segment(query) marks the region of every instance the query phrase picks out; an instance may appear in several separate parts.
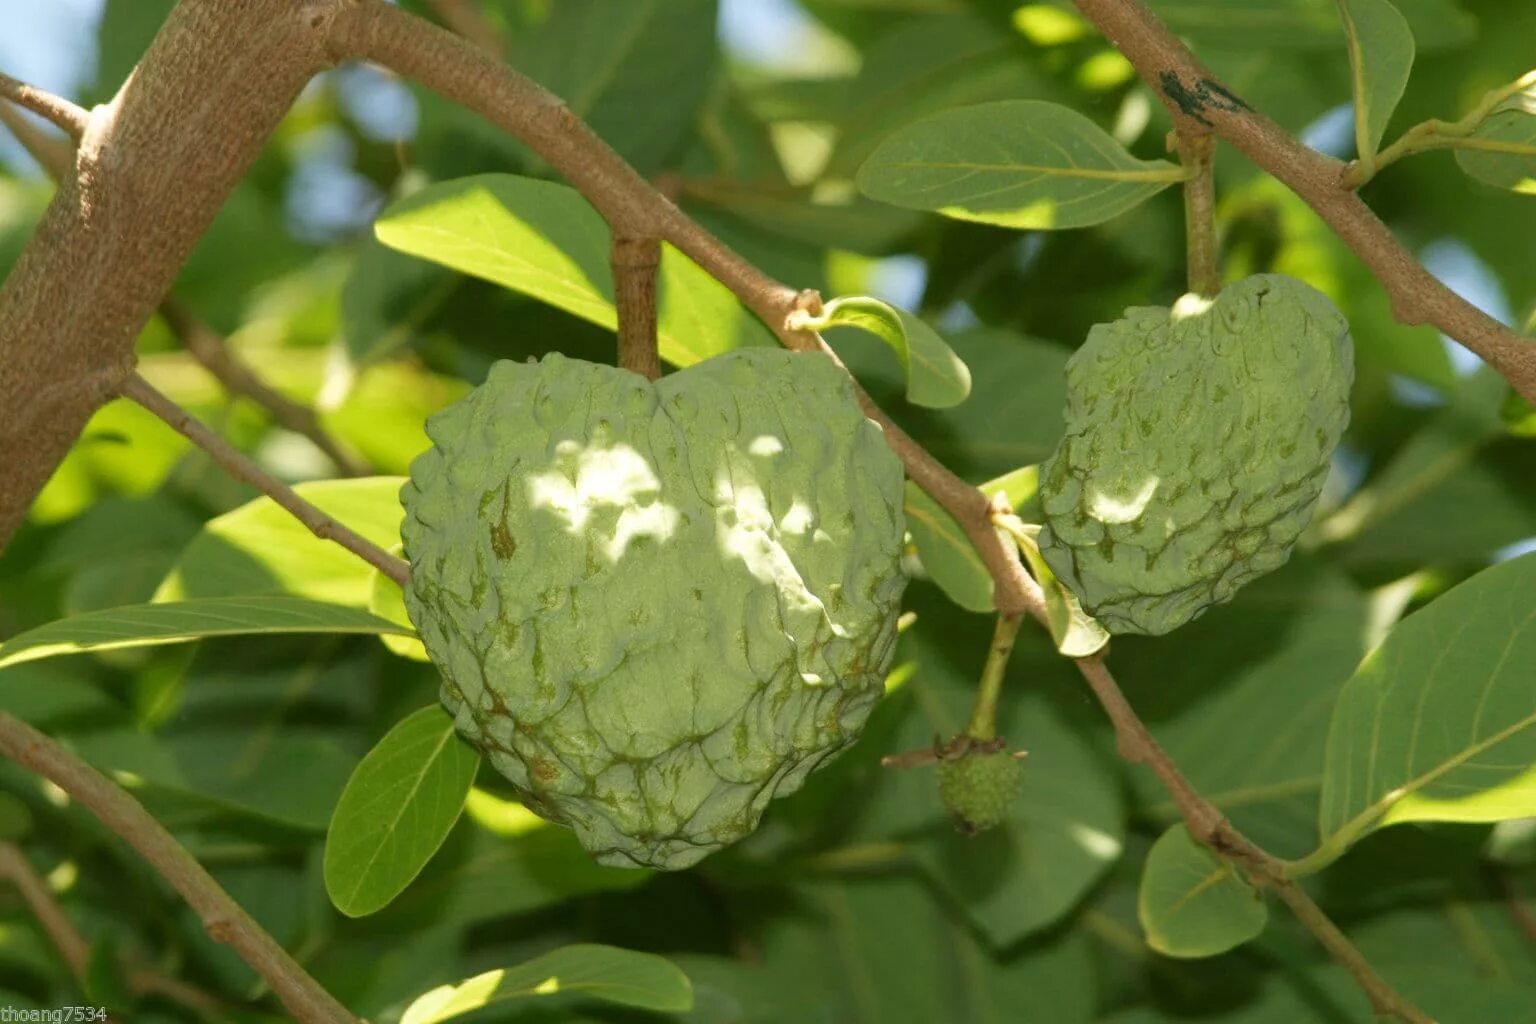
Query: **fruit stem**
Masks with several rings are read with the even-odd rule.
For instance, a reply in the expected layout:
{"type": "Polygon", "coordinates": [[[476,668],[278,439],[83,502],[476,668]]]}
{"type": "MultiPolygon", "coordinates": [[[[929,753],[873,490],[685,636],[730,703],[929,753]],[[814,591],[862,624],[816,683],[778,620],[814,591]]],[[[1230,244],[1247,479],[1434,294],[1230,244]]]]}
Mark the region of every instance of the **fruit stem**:
{"type": "Polygon", "coordinates": [[[1185,229],[1187,262],[1187,286],[1191,293],[1207,297],[1216,295],[1221,285],[1215,218],[1214,158],[1215,140],[1209,132],[1178,132],[1173,144],[1188,175],[1184,182],[1185,229]]]}
{"type": "Polygon", "coordinates": [[[993,637],[982,673],[966,734],[973,740],[985,742],[996,738],[996,712],[1005,672],[1022,620],[1022,614],[999,614],[993,637]]]}

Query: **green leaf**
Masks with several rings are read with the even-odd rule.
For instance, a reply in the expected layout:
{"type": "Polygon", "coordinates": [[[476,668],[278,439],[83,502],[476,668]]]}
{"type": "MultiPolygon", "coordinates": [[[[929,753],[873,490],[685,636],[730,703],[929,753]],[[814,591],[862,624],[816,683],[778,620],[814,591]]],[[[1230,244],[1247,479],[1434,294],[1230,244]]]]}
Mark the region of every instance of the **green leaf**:
{"type": "MultiPolygon", "coordinates": [[[[322,540],[270,498],[261,497],[207,522],[183,553],[154,596],[156,601],[263,595],[285,595],[332,603],[367,606],[374,567],[334,542],[322,540]]],[[[399,524],[403,515],[398,496],[403,477],[376,477],[297,484],[296,492],[324,512],[386,550],[399,544],[399,524]]]]}
{"type": "Polygon", "coordinates": [[[966,365],[931,327],[919,318],[879,300],[863,296],[837,298],[826,304],[821,315],[793,314],[790,318],[791,325],[818,331],[839,327],[859,328],[883,340],[896,352],[907,376],[906,397],[912,403],[933,408],[946,408],[963,402],[970,393],[971,377],[966,365]]]}
{"type": "Polygon", "coordinates": [[[440,266],[399,253],[371,238],[361,243],[341,291],[342,338],[350,361],[359,366],[376,363],[412,343],[423,321],[446,300],[460,279],[440,266]]]}
{"type": "MultiPolygon", "coordinates": [[[[1149,7],[1174,31],[1203,42],[1239,47],[1312,49],[1334,47],[1340,38],[1340,25],[1334,3],[1329,0],[1244,0],[1240,5],[1227,0],[1150,0],[1149,7]]],[[[1398,8],[1425,49],[1463,46],[1477,35],[1477,21],[1455,0],[1398,0],[1398,8]]]]}
{"type": "Polygon", "coordinates": [[[1364,661],[1342,690],[1330,726],[1320,816],[1321,858],[1331,859],[1370,830],[1405,821],[1491,822],[1536,815],[1536,708],[1532,701],[1531,668],[1536,662],[1536,553],[1487,568],[1402,621],[1364,661]]]}
{"type": "Polygon", "coordinates": [[[1391,116],[1406,87],[1414,58],[1414,36],[1407,22],[1389,0],[1336,0],[1345,30],[1352,72],[1357,155],[1367,169],[1371,168],[1391,116]]]}
{"type": "Polygon", "coordinates": [[[548,19],[532,31],[513,34],[508,55],[509,63],[559,96],[572,112],[646,175],[664,169],[690,129],[715,77],[717,0],[564,0],[550,6],[548,19]]]}
{"type": "Polygon", "coordinates": [[[966,610],[984,613],[995,609],[993,594],[994,582],[984,563],[957,521],[914,483],[907,481],[904,505],[907,526],[924,569],[950,600],[966,610]]]}
{"type": "Polygon", "coordinates": [[[1525,90],[1510,97],[1498,106],[1467,137],[1457,141],[1456,160],[1467,174],[1487,184],[1525,194],[1536,194],[1536,83],[1525,90]]]}
{"type": "Polygon", "coordinates": [[[480,762],[480,755],[457,736],[452,718],[436,705],[419,710],[394,726],[359,763],[342,794],[332,818],[325,846],[324,877],[326,888],[335,906],[350,917],[365,916],[384,907],[409,885],[441,845],[460,814],[480,762]]]}
{"type": "MultiPolygon", "coordinates": [[[[612,274],[609,259],[611,236],[601,216],[572,187],[505,174],[486,174],[434,184],[392,204],[377,220],[375,234],[385,245],[516,290],[606,328],[616,327],[612,274]]],[[[663,358],[680,368],[743,345],[774,344],[773,335],[724,287],[679,252],[664,245],[659,276],[658,336],[663,358]]]]}
{"type": "Polygon", "coordinates": [[[414,635],[411,630],[356,608],[287,597],[212,598],[106,609],[52,622],[14,637],[0,645],[0,668],[40,659],[87,652],[182,643],[212,637],[248,634],[335,633],[414,635]]]}
{"type": "Polygon", "coordinates": [[[1100,623],[1085,611],[1076,595],[1060,581],[1044,559],[1035,540],[1039,530],[1032,528],[1020,530],[1015,522],[1015,541],[1028,564],[1031,573],[1041,585],[1045,600],[1049,630],[1059,652],[1066,657],[1075,658],[1087,657],[1104,648],[1110,640],[1110,634],[1100,623]]]}
{"type": "Polygon", "coordinates": [[[1165,832],[1148,852],[1139,893],[1138,916],[1150,947],[1165,955],[1187,959],[1217,955],[1260,935],[1267,921],[1267,907],[1258,893],[1239,876],[1232,864],[1219,858],[1192,838],[1184,825],[1176,825],[1165,832]]]}
{"type": "Polygon", "coordinates": [[[1023,229],[1055,229],[1083,227],[1109,220],[1184,178],[1184,170],[1170,162],[1138,160],[1088,118],[1066,107],[1037,100],[995,102],[946,111],[905,127],[887,138],[863,165],[858,174],[859,189],[872,198],[908,208],[935,211],[954,218],[1023,229]]]}
{"type": "Polygon", "coordinates": [[[684,1013],[693,1007],[693,992],[687,976],[667,959],[654,954],[595,944],[578,944],[565,947],[513,967],[487,972],[454,985],[445,985],[419,996],[406,1011],[400,1024],[435,1024],[489,1005],[532,997],[572,993],[624,1006],[665,1013],[684,1013]]]}
{"type": "MultiPolygon", "coordinates": [[[[1247,835],[1279,856],[1300,856],[1311,849],[1323,768],[1328,720],[1340,690],[1364,654],[1373,611],[1367,597],[1347,576],[1326,562],[1295,553],[1284,567],[1244,588],[1230,604],[1215,608],[1178,630],[1176,640],[1125,636],[1114,638],[1114,666],[1123,691],[1191,782],[1247,835]]],[[[1177,807],[1151,773],[1131,772],[1130,781],[1147,816],[1165,825],[1180,820],[1177,807]]]]}

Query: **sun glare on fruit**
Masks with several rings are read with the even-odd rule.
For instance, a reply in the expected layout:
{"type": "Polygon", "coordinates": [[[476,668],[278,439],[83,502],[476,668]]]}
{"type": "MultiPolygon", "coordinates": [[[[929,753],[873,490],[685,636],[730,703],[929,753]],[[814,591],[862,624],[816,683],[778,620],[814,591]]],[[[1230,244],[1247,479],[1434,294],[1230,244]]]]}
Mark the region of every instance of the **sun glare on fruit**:
{"type": "Polygon", "coordinates": [[[1134,521],[1141,516],[1153,496],[1160,481],[1156,475],[1147,478],[1140,489],[1133,495],[1125,497],[1097,492],[1090,495],[1089,510],[1094,519],[1104,523],[1126,523],[1134,521]]]}
{"type": "Polygon", "coordinates": [[[680,517],[676,508],[658,500],[661,484],[646,458],[629,445],[621,444],[606,448],[585,447],[569,439],[556,446],[556,469],[528,476],[530,506],[550,510],[562,518],[572,533],[581,533],[594,512],[602,508],[623,509],[603,552],[613,562],[621,558],[632,541],[643,536],[665,541],[675,533],[680,517]]]}

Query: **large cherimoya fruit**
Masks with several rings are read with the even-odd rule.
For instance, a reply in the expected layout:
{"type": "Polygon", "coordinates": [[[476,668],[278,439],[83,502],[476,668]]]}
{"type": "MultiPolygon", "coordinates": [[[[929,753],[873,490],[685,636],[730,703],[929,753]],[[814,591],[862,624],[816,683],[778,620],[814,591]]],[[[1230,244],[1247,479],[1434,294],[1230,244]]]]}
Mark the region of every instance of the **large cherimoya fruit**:
{"type": "Polygon", "coordinates": [[[1243,584],[1282,565],[1309,519],[1328,472],[1331,454],[1348,421],[1353,364],[1347,321],[1325,296],[1295,279],[1266,273],[1229,285],[1212,301],[1188,295],[1172,308],[1130,308],[1119,321],[1095,326],[1069,362],[1065,437],[1041,470],[1044,521],[1038,542],[1049,566],[1103,625],[1113,633],[1164,634],[1232,596],[1243,584]]]}
{"type": "Polygon", "coordinates": [[[862,416],[845,375],[823,355],[755,349],[734,351],[652,383],[627,371],[550,355],[538,363],[498,362],[484,385],[427,422],[434,447],[417,459],[402,493],[404,545],[412,565],[405,604],[443,680],[442,699],[464,737],[484,752],[536,813],[570,826],[599,862],[680,869],[754,830],[769,800],[796,790],[810,772],[854,741],[884,688],[902,590],[902,470],[876,425],[862,416]]]}

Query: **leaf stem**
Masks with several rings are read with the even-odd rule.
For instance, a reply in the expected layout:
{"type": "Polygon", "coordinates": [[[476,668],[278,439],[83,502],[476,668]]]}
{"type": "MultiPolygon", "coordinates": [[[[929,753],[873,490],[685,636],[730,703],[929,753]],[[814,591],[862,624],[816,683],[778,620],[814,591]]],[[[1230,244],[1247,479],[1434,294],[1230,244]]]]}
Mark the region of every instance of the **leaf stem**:
{"type": "Polygon", "coordinates": [[[207,453],[232,476],[259,489],[296,518],[318,538],[332,541],[362,558],[404,588],[409,576],[409,565],[337,521],[300,496],[290,487],[269,474],[256,463],[162,394],[136,372],[123,385],[122,394],[145,408],[207,453]]]}
{"type": "Polygon", "coordinates": [[[291,1014],[305,1024],[360,1024],[354,1017],[294,961],[284,949],[247,914],[177,840],[126,791],[42,733],[6,712],[0,712],[0,754],[56,784],[133,847],[196,910],[211,938],[226,943],[265,980],[291,1014]]]}
{"type": "Polygon", "coordinates": [[[1406,129],[1398,139],[1378,153],[1369,166],[1357,161],[1349,166],[1344,179],[1347,188],[1358,189],[1369,181],[1383,168],[1407,156],[1438,149],[1455,148],[1520,153],[1536,153],[1536,147],[1521,144],[1469,138],[1479,126],[1499,105],[1512,96],[1536,85],[1536,69],[1513,81],[1488,92],[1466,115],[1454,122],[1430,119],[1406,129]]]}
{"type": "Polygon", "coordinates": [[[662,246],[656,236],[628,237],[615,235],[611,251],[611,261],[614,277],[618,327],[618,365],[654,381],[661,376],[657,331],[658,308],[657,277],[662,246]]]}
{"type": "Polygon", "coordinates": [[[997,617],[994,633],[975,697],[966,733],[973,740],[984,742],[996,739],[996,712],[1006,670],[1023,618],[1021,613],[1000,613],[997,617]]]}
{"type": "Polygon", "coordinates": [[[1187,173],[1183,184],[1188,290],[1195,294],[1208,297],[1215,296],[1221,287],[1215,214],[1214,160],[1215,138],[1210,132],[1180,129],[1175,132],[1175,147],[1187,173]]]}

